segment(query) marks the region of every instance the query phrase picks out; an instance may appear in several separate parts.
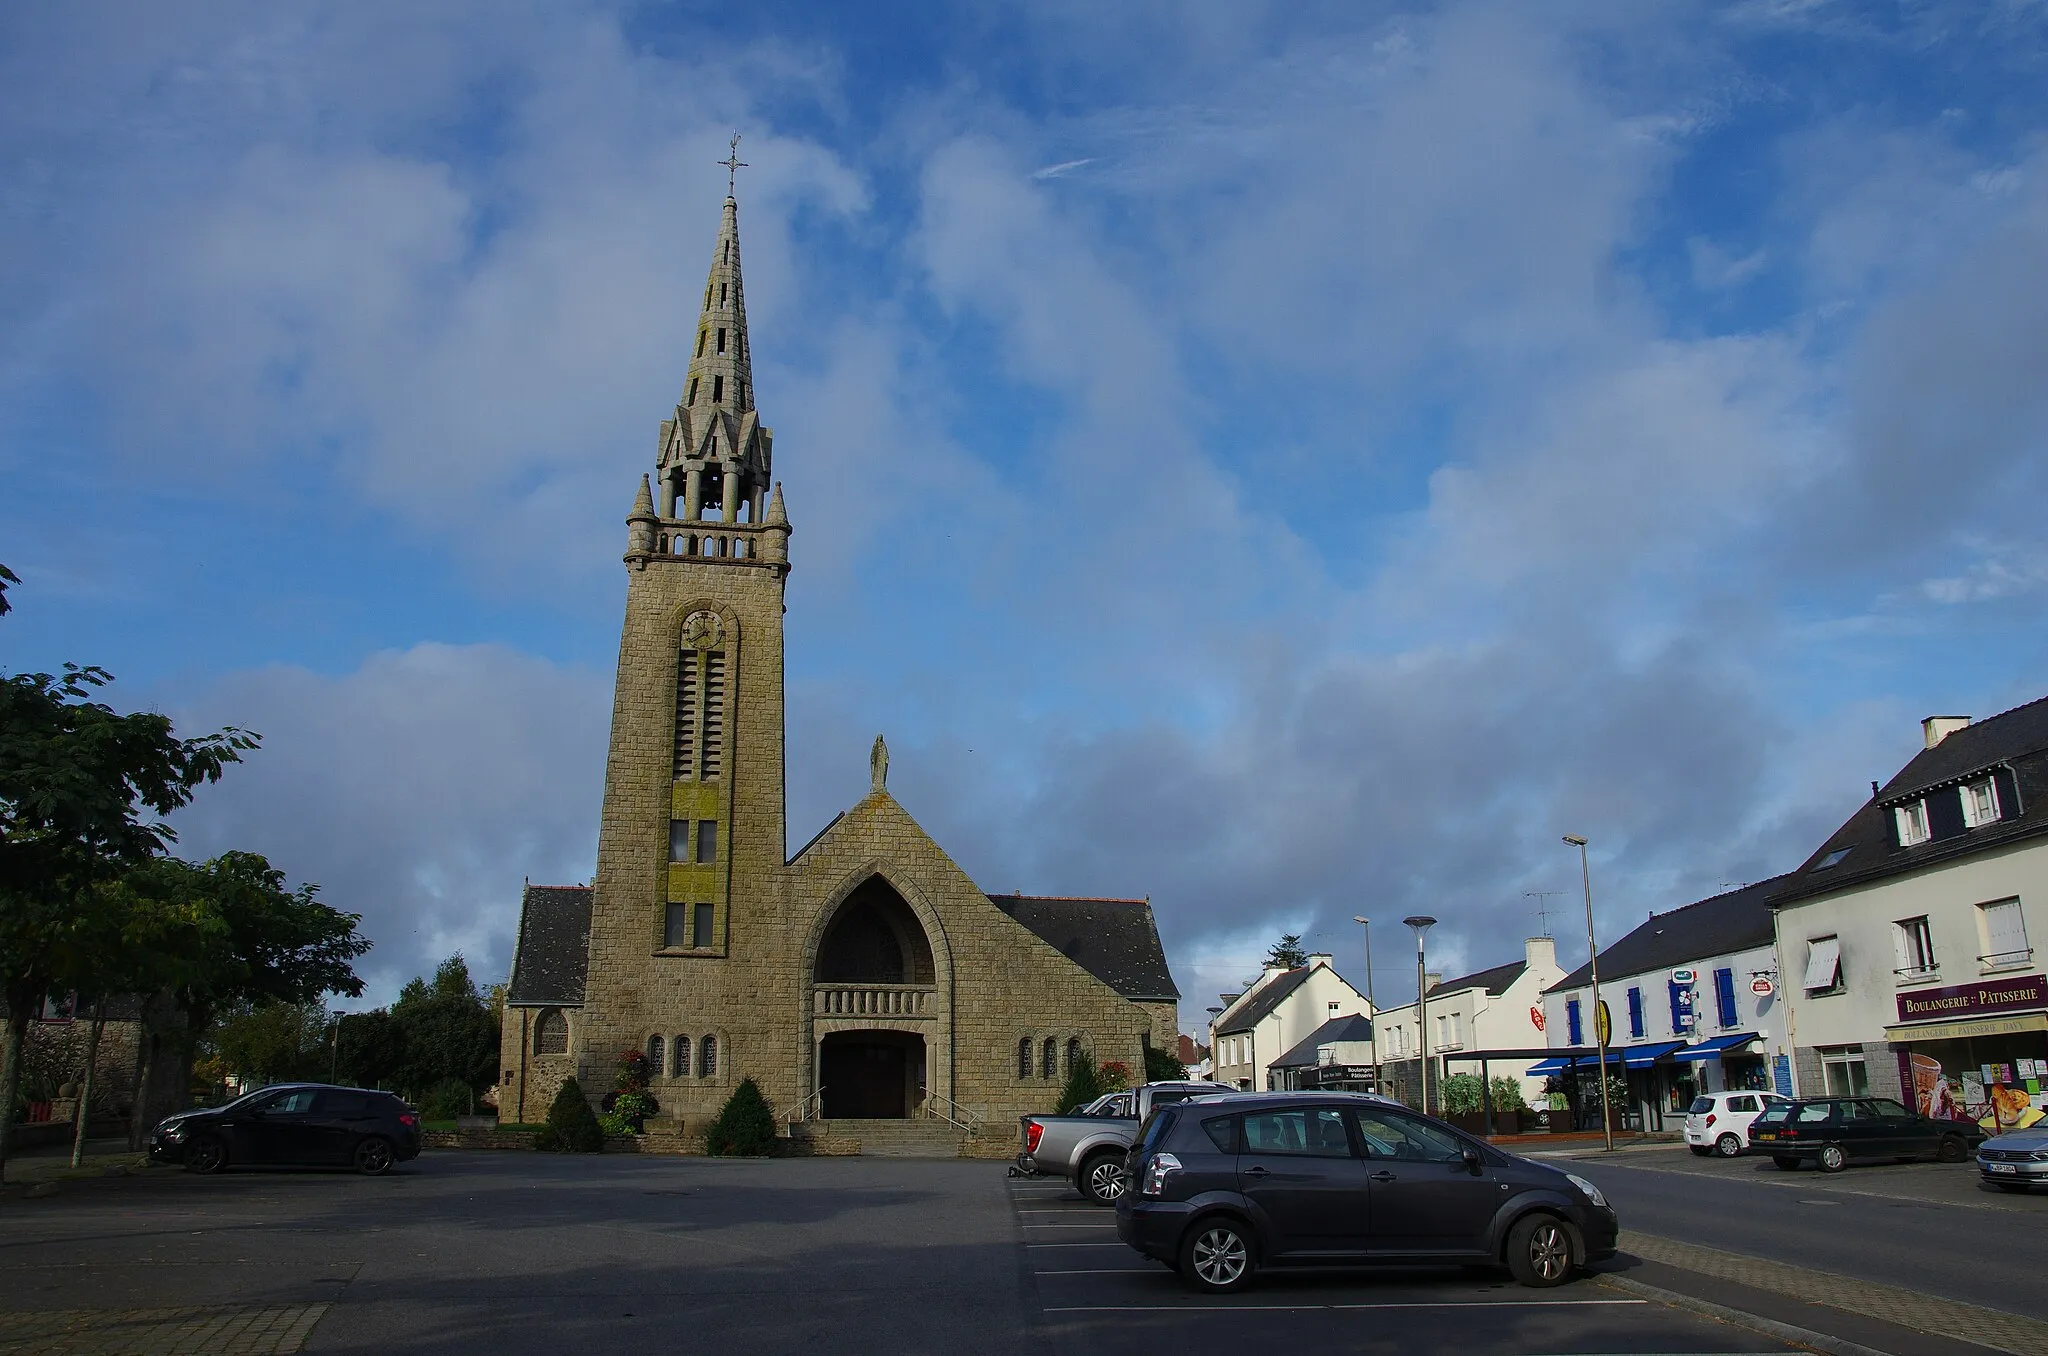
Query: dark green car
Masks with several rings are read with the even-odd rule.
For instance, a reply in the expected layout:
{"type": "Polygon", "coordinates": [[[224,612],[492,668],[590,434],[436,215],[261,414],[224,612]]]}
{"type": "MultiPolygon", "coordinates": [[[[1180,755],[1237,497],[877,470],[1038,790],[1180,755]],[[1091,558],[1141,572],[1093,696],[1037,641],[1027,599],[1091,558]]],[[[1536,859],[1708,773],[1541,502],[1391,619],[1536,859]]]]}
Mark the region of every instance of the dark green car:
{"type": "Polygon", "coordinates": [[[1780,1169],[1792,1170],[1811,1160],[1824,1172],[1841,1172],[1850,1162],[1913,1159],[1963,1162],[1971,1145],[1984,1137],[1981,1129],[1966,1121],[1933,1119],[1917,1114],[1893,1099],[1865,1096],[1816,1098],[1773,1103],[1751,1123],[1749,1154],[1768,1154],[1780,1169]]]}

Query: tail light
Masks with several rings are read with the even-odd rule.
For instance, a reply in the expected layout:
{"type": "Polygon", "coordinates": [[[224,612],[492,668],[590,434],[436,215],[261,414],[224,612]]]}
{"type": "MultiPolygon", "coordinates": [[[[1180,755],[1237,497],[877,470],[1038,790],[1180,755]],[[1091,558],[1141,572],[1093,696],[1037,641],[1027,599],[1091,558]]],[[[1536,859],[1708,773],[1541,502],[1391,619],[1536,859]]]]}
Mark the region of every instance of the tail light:
{"type": "Polygon", "coordinates": [[[419,1123],[418,1115],[409,1112],[401,1112],[398,1118],[400,1124],[408,1128],[415,1128],[419,1123]]]}
{"type": "Polygon", "coordinates": [[[1705,1117],[1704,1126],[1710,1129],[1717,1119],[1716,1113],[1710,1112],[1705,1117]]]}
{"type": "Polygon", "coordinates": [[[1182,1166],[1176,1155],[1169,1153],[1161,1153],[1153,1156],[1146,1168],[1142,1178],[1141,1194],[1150,1197],[1163,1195],[1167,1177],[1182,1170],[1182,1166]]]}
{"type": "Polygon", "coordinates": [[[1044,1125],[1035,1121],[1027,1121],[1026,1132],[1026,1153],[1035,1153],[1041,1141],[1044,1131],[1044,1125]]]}

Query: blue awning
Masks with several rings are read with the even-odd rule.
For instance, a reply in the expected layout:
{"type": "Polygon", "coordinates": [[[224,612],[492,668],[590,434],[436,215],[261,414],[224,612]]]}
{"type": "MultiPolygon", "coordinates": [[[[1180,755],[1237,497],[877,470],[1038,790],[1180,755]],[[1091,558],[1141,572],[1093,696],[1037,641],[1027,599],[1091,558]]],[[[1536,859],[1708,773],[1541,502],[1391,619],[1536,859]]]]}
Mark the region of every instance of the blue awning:
{"type": "Polygon", "coordinates": [[[1672,1041],[1627,1047],[1622,1050],[1625,1067],[1632,1069],[1647,1068],[1681,1048],[1682,1042],[1672,1041]]]}
{"type": "Polygon", "coordinates": [[[1760,1039],[1759,1033],[1739,1033],[1715,1037],[1678,1051],[1672,1056],[1674,1060],[1683,1062],[1717,1060],[1726,1052],[1760,1039]]]}
{"type": "Polygon", "coordinates": [[[1550,1058],[1537,1063],[1525,1070],[1524,1077],[1539,1077],[1552,1076],[1562,1073],[1571,1063],[1570,1058],[1550,1058]]]}
{"type": "MultiPolygon", "coordinates": [[[[1596,1069],[1601,1063],[1599,1052],[1580,1057],[1576,1062],[1576,1066],[1583,1069],[1596,1069]]],[[[1609,1065],[1622,1064],[1624,1060],[1623,1052],[1619,1049],[1610,1048],[1606,1053],[1606,1061],[1609,1065]]]]}

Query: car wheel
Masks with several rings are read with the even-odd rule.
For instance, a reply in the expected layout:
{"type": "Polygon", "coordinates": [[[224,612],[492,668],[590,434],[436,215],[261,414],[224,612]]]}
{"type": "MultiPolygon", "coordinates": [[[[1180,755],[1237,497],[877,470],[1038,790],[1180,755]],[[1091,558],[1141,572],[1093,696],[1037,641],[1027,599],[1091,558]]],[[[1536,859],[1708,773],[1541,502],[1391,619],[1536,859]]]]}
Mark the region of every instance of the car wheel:
{"type": "Polygon", "coordinates": [[[1847,1165],[1846,1153],[1840,1145],[1831,1144],[1821,1147],[1817,1160],[1820,1170],[1825,1173],[1834,1173],[1842,1171],[1847,1165]]]}
{"type": "Polygon", "coordinates": [[[1715,1143],[1715,1150],[1722,1158],[1732,1158],[1740,1156],[1744,1147],[1740,1137],[1732,1133],[1727,1133],[1720,1136],[1715,1143]]]}
{"type": "Polygon", "coordinates": [[[1187,1231],[1181,1246],[1177,1271],[1195,1289],[1209,1293],[1232,1293],[1248,1286],[1256,1269],[1255,1248],[1249,1229],[1237,1219],[1212,1216],[1199,1221],[1187,1231]]]}
{"type": "Polygon", "coordinates": [[[1705,1157],[1710,1155],[1712,1151],[1708,1146],[1700,1145],[1689,1145],[1691,1152],[1696,1156],[1705,1157]]]}
{"type": "Polygon", "coordinates": [[[204,1175],[214,1174],[223,1170],[228,1162],[228,1152],[225,1144],[218,1136],[204,1135],[196,1138],[188,1145],[184,1165],[187,1171],[204,1175]]]}
{"type": "Polygon", "coordinates": [[[1113,1207],[1126,1193],[1129,1183],[1122,1156],[1106,1153],[1097,1155],[1084,1162],[1080,1176],[1080,1186],[1083,1196],[1094,1205],[1113,1207]]]}
{"type": "Polygon", "coordinates": [[[382,1138],[370,1137],[358,1143],[353,1155],[353,1164],[357,1172],[367,1175],[381,1175],[388,1172],[396,1161],[394,1152],[390,1143],[382,1138]]]}
{"type": "Polygon", "coordinates": [[[1797,1171],[1801,1165],[1801,1161],[1796,1155],[1774,1154],[1771,1159],[1779,1169],[1785,1171],[1797,1171]]]}
{"type": "Polygon", "coordinates": [[[1950,1135],[1942,1138],[1936,1153],[1937,1161],[1945,1163],[1959,1163],[1965,1161],[1967,1155],[1967,1147],[1960,1136],[1950,1135]]]}
{"type": "Polygon", "coordinates": [[[1508,1235],[1505,1259],[1514,1279],[1525,1286],[1547,1288],[1561,1284],[1569,1279],[1582,1253],[1576,1232],[1569,1223],[1554,1216],[1537,1214],[1526,1216],[1515,1224],[1508,1235]]]}

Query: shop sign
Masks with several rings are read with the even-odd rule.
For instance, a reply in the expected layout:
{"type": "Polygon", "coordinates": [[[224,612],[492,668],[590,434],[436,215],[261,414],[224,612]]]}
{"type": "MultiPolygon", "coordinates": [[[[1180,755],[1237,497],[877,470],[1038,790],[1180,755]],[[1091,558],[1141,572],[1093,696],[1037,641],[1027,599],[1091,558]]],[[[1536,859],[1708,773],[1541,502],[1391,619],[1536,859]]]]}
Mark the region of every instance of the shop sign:
{"type": "Polygon", "coordinates": [[[1919,990],[1896,995],[1899,1021],[1916,1021],[2048,1006],[2048,977],[2038,974],[2004,979],[1988,979],[1966,984],[1919,990]]]}
{"type": "Polygon", "coordinates": [[[1676,968],[1671,971],[1670,981],[1673,985],[1686,986],[1694,984],[1697,980],[1697,972],[1690,968],[1676,968]]]}
{"type": "Polygon", "coordinates": [[[1752,980],[1751,988],[1753,993],[1760,997],[1769,997],[1774,991],[1774,986],[1772,980],[1766,976],[1759,975],[1752,980]]]}

